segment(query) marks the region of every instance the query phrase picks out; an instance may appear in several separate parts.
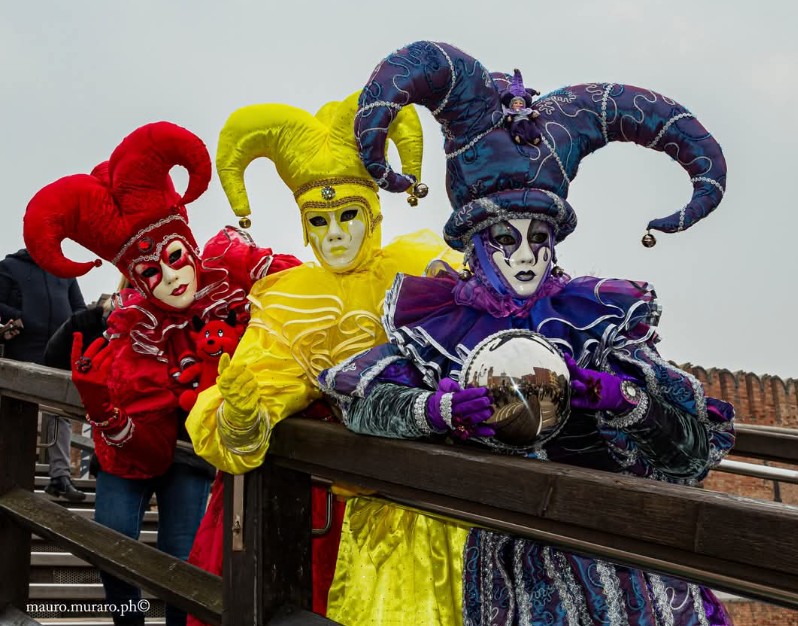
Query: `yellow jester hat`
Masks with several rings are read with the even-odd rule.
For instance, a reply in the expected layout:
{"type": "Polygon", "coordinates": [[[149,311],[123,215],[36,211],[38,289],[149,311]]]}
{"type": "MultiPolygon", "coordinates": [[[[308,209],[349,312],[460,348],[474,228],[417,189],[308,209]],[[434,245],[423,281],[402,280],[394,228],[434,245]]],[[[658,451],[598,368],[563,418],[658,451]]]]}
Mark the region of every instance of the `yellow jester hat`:
{"type": "MultiPolygon", "coordinates": [[[[303,110],[286,104],[255,104],[238,109],[229,117],[220,133],[216,164],[220,180],[233,210],[241,219],[242,225],[248,224],[251,211],[244,180],[245,169],[257,157],[266,157],[273,161],[281,178],[292,191],[301,213],[304,243],[309,244],[306,211],[331,212],[346,207],[361,207],[365,216],[366,232],[360,250],[355,258],[345,267],[332,268],[327,264],[314,243],[310,242],[318,261],[329,270],[339,272],[350,271],[363,264],[381,247],[381,210],[376,185],[362,164],[353,130],[359,92],[341,101],[327,103],[314,116],[303,110]]],[[[414,107],[403,107],[390,127],[388,136],[395,144],[402,162],[402,171],[420,180],[423,143],[421,124],[414,107]]],[[[416,198],[411,195],[409,202],[414,203],[416,198]]]]}

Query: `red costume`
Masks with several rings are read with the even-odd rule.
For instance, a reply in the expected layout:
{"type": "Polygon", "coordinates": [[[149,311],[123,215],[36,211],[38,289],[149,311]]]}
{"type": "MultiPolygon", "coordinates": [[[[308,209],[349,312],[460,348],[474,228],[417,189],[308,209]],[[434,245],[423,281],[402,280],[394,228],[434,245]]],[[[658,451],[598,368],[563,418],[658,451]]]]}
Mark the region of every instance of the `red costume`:
{"type": "MultiPolygon", "coordinates": [[[[176,442],[182,429],[186,442],[190,442],[184,430],[185,412],[179,407],[179,397],[189,386],[178,383],[179,371],[192,364],[183,356],[194,348],[190,325],[195,316],[204,323],[225,319],[232,310],[243,324],[248,320],[247,295],[254,282],[265,275],[300,264],[296,258],[257,247],[245,233],[228,226],[212,238],[201,253],[189,228],[185,206],[205,192],[211,176],[211,162],[206,148],[199,138],[177,125],[161,122],[138,128],[119,145],[108,160],[90,173],[64,177],[40,190],[28,205],[23,232],[29,252],[41,267],[63,278],[82,275],[100,262],[78,263],[64,257],[60,243],[68,237],[116,265],[135,287],[120,294],[117,307],[108,319],[107,346],[102,338],[84,350],[78,334],[72,349],[73,379],[86,409],[102,471],[98,474],[96,521],[137,539],[146,504],[154,492],[161,515],[158,542],[169,554],[186,560],[205,507],[212,468],[176,442]],[[189,184],[182,197],[174,189],[169,173],[175,164],[188,170],[189,184]]],[[[106,600],[113,606],[125,606],[141,597],[139,589],[103,573],[106,600]]],[[[143,613],[113,614],[115,623],[144,625],[143,613]]],[[[174,607],[166,606],[167,625],[185,623],[185,614],[174,607]]]]}
{"type": "Polygon", "coordinates": [[[121,305],[109,317],[103,371],[96,367],[73,373],[93,427],[96,452],[104,471],[126,478],[146,478],[163,474],[170,465],[183,418],[177,399],[184,388],[171,373],[186,366],[178,357],[194,346],[189,334],[191,318],[196,315],[205,322],[224,318],[233,309],[241,320],[247,320],[246,296],[252,284],[264,275],[300,264],[291,255],[273,255],[269,248],[258,248],[245,233],[227,226],[207,243],[201,255],[188,224],[185,206],[205,192],[211,176],[211,160],[202,141],[185,129],[164,121],[138,128],[119,145],[108,161],[96,167],[91,175],[80,174],[62,178],[42,189],[31,201],[26,212],[24,234],[29,251],[41,266],[56,275],[74,277],[85,273],[100,262],[78,263],[66,258],[60,249],[61,241],[68,237],[116,265],[137,289],[122,292],[121,305]],[[181,247],[181,258],[174,263],[175,270],[191,266],[195,275],[194,296],[177,302],[173,296],[158,297],[158,267],[173,244],[181,247]],[[189,185],[182,197],[174,191],[169,172],[174,165],[183,165],[189,172],[189,185]]]}

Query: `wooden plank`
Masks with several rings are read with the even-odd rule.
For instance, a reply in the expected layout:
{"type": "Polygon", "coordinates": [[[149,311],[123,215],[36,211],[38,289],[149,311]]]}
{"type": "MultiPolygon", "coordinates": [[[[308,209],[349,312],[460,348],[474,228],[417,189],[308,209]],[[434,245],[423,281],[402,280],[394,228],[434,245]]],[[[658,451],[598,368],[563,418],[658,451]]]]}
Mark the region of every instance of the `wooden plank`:
{"type": "Polygon", "coordinates": [[[104,571],[145,589],[157,597],[212,624],[221,624],[222,588],[221,579],[169,555],[77,515],[64,508],[17,487],[0,496],[0,510],[19,524],[51,541],[104,571]]]}
{"type": "MultiPolygon", "coordinates": [[[[80,398],[71,381],[71,374],[67,372],[30,363],[19,362],[0,358],[0,389],[15,397],[28,400],[35,399],[42,404],[52,406],[72,415],[81,416],[83,411],[80,398]]],[[[747,424],[738,422],[736,426],[737,438],[735,449],[736,454],[787,463],[798,463],[798,429],[791,429],[747,424]]]]}
{"type": "Polygon", "coordinates": [[[339,625],[339,623],[309,611],[303,610],[298,610],[291,608],[280,610],[273,619],[268,622],[268,626],[330,626],[339,625]]]}
{"type": "Polygon", "coordinates": [[[280,608],[287,606],[310,610],[312,602],[311,558],[311,475],[277,466],[269,458],[257,471],[263,474],[262,481],[263,497],[261,515],[264,521],[262,528],[263,535],[261,556],[264,574],[263,585],[263,617],[267,620],[273,618],[280,608]]]}
{"type": "Polygon", "coordinates": [[[0,611],[0,626],[41,626],[40,622],[34,620],[26,614],[15,608],[10,606],[0,611]]]}
{"type": "Polygon", "coordinates": [[[259,583],[263,579],[262,564],[258,556],[261,549],[262,533],[262,520],[258,513],[262,507],[262,473],[255,471],[245,475],[243,542],[243,550],[233,550],[234,496],[234,478],[231,474],[224,477],[224,518],[223,603],[222,626],[238,626],[247,624],[258,625],[258,612],[262,604],[262,589],[259,583]]]}
{"type": "MultiPolygon", "coordinates": [[[[694,569],[707,569],[705,578],[722,579],[732,570],[736,580],[722,586],[733,592],[741,591],[742,578],[750,576],[749,595],[772,585],[783,603],[798,603],[798,581],[794,565],[798,560],[798,535],[786,530],[798,527],[798,508],[576,467],[497,455],[477,449],[359,437],[336,425],[297,419],[283,421],[274,433],[269,455],[279,464],[327,478],[349,481],[379,490],[383,494],[433,506],[451,497],[453,516],[459,505],[466,514],[478,517],[483,506],[500,522],[509,520],[530,532],[540,529],[581,540],[591,537],[597,549],[604,543],[615,552],[627,552],[624,562],[637,564],[633,553],[664,562],[686,558],[694,569]],[[736,529],[733,543],[728,538],[731,527],[736,529]]],[[[675,574],[678,565],[657,569],[675,574]]]]}
{"type": "MultiPolygon", "coordinates": [[[[0,488],[0,495],[15,489],[32,491],[35,471],[38,405],[3,396],[0,399],[0,488]]],[[[31,538],[30,530],[18,524],[10,516],[0,515],[0,598],[0,607],[10,605],[23,610],[27,603],[30,566],[31,538]]]]}
{"type": "Polygon", "coordinates": [[[791,429],[744,424],[736,424],[736,439],[733,454],[786,463],[798,463],[798,429],[791,429]]]}
{"type": "Polygon", "coordinates": [[[35,399],[39,404],[46,405],[61,409],[72,414],[82,415],[83,411],[80,397],[71,380],[71,373],[66,371],[47,367],[40,365],[9,360],[0,358],[0,388],[3,392],[16,397],[26,399],[35,399]]]}
{"type": "MultiPolygon", "coordinates": [[[[244,550],[233,551],[232,532],[225,532],[225,564],[231,564],[224,572],[225,609],[222,622],[223,626],[248,624],[257,625],[268,623],[283,609],[310,610],[312,600],[311,553],[310,475],[273,465],[268,457],[263,466],[245,476],[244,550]]],[[[225,530],[233,527],[233,478],[228,476],[225,485],[225,530]]]]}

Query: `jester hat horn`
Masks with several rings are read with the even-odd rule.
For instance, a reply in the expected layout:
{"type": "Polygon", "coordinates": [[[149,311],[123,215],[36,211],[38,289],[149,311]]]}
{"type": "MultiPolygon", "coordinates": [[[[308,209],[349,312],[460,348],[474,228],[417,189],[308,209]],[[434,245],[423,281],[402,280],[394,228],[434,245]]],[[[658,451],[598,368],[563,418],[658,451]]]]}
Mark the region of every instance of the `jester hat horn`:
{"type": "MultiPolygon", "coordinates": [[[[303,110],[286,104],[260,104],[243,107],[231,115],[220,132],[216,163],[220,180],[233,210],[246,223],[251,210],[244,179],[244,171],[255,158],[264,157],[273,161],[280,177],[292,191],[300,210],[331,210],[349,203],[362,204],[368,211],[371,229],[382,219],[376,186],[362,164],[353,130],[358,96],[357,92],[344,100],[327,103],[314,116],[303,110]]],[[[416,180],[420,178],[423,144],[421,125],[414,107],[408,107],[391,118],[394,123],[386,127],[382,145],[384,151],[388,138],[395,143],[404,168],[416,180]]],[[[304,243],[309,243],[303,219],[304,243]]]]}
{"type": "Polygon", "coordinates": [[[136,259],[147,253],[152,253],[164,237],[173,235],[182,239],[194,250],[198,247],[188,226],[185,206],[199,197],[207,188],[211,175],[210,157],[204,143],[190,131],[169,122],[157,122],[140,127],[124,139],[106,162],[100,164],[89,174],[77,174],[62,178],[44,187],[29,202],[24,219],[23,235],[30,254],[42,268],[60,277],[75,277],[83,275],[101,262],[75,262],[64,255],[61,246],[63,240],[70,239],[117,266],[129,279],[136,259]],[[189,173],[188,187],[182,197],[174,190],[169,172],[174,165],[183,166],[189,173]]]}
{"type": "Polygon", "coordinates": [[[666,217],[651,220],[647,228],[669,233],[685,230],[708,215],[722,200],[726,183],[726,165],[720,146],[699,122],[679,103],[649,90],[616,83],[590,83],[563,88],[537,99],[532,106],[542,140],[536,145],[516,144],[504,127],[500,95],[512,85],[512,79],[504,74],[491,74],[475,59],[449,44],[418,41],[388,56],[375,70],[360,97],[355,128],[365,166],[381,188],[398,193],[414,184],[411,178],[393,171],[385,159],[385,130],[406,104],[418,103],[428,108],[442,127],[447,164],[447,189],[454,212],[444,227],[445,240],[456,250],[466,249],[474,233],[496,222],[512,218],[535,217],[552,223],[558,243],[576,229],[576,213],[567,201],[568,189],[582,159],[612,141],[628,141],[667,153],[687,171],[694,189],[691,200],[684,208],[666,217]]]}

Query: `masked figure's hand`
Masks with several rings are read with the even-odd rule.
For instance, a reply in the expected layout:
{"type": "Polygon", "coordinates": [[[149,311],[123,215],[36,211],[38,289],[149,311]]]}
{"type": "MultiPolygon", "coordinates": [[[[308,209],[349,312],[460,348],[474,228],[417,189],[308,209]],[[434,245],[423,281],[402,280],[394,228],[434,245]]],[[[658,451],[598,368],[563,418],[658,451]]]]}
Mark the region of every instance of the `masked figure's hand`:
{"type": "Polygon", "coordinates": [[[462,389],[459,384],[450,378],[442,378],[437,391],[427,399],[426,408],[427,420],[433,430],[440,433],[451,431],[454,436],[464,440],[476,436],[487,437],[495,435],[493,428],[482,424],[493,415],[488,389],[484,387],[478,387],[462,389]]]}
{"type": "Polygon", "coordinates": [[[71,356],[72,370],[72,380],[80,395],[90,423],[93,427],[109,435],[113,435],[127,424],[128,419],[119,409],[113,406],[107,385],[109,369],[112,362],[110,349],[107,341],[102,337],[96,339],[83,353],[83,334],[77,331],[73,336],[71,356]]]}
{"type": "Polygon", "coordinates": [[[622,385],[625,379],[615,374],[579,367],[571,356],[566,354],[565,359],[571,378],[571,405],[574,409],[588,411],[608,411],[614,413],[622,413],[631,410],[636,404],[629,401],[622,392],[622,385]]]}
{"type": "Polygon", "coordinates": [[[257,419],[259,406],[259,391],[257,382],[254,376],[244,364],[232,364],[230,355],[226,353],[219,358],[217,386],[224,399],[224,415],[227,422],[232,426],[239,428],[248,426],[257,419]]]}

